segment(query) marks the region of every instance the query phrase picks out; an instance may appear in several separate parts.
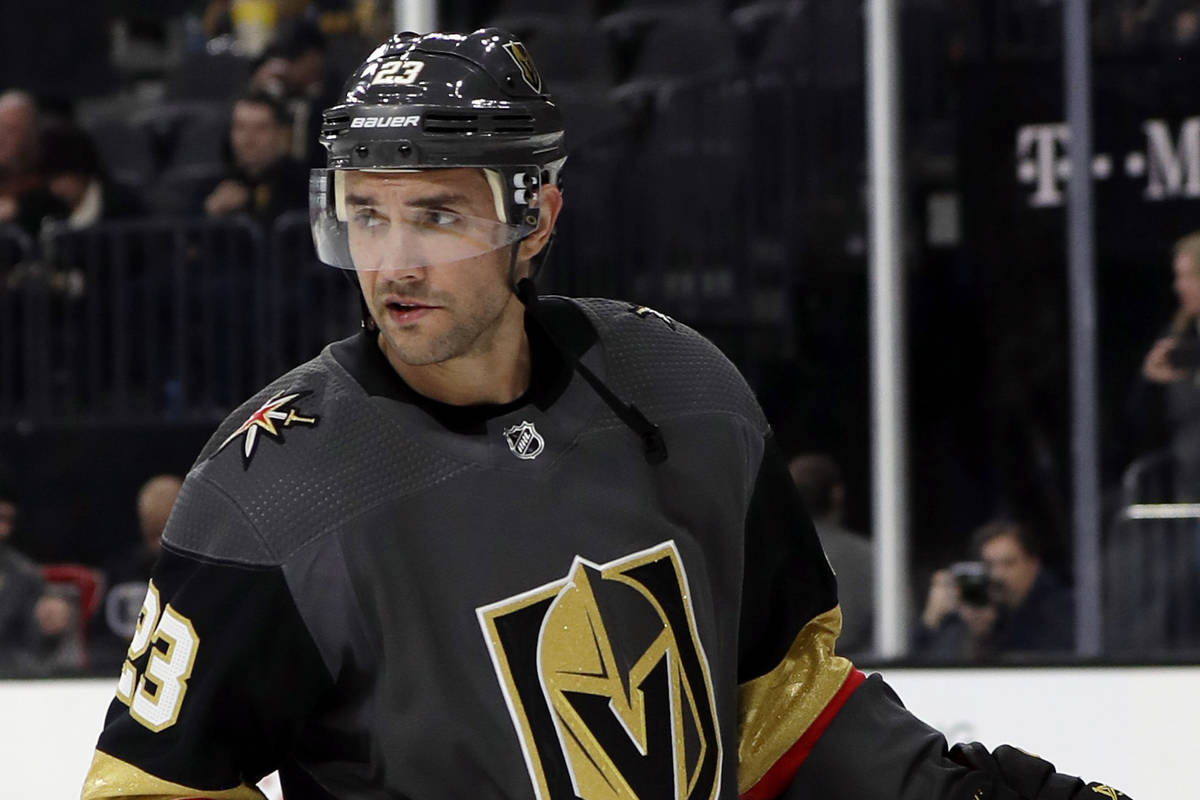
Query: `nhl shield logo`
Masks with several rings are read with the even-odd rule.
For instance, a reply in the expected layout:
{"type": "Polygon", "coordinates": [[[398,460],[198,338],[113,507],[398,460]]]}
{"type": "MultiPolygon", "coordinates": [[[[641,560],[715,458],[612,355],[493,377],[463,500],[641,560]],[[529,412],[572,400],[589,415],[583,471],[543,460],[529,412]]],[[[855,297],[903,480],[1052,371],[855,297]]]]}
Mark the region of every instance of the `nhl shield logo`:
{"type": "Polygon", "coordinates": [[[537,431],[533,423],[525,420],[518,424],[504,429],[503,434],[511,452],[519,458],[525,460],[535,459],[544,449],[544,439],[537,431]]]}

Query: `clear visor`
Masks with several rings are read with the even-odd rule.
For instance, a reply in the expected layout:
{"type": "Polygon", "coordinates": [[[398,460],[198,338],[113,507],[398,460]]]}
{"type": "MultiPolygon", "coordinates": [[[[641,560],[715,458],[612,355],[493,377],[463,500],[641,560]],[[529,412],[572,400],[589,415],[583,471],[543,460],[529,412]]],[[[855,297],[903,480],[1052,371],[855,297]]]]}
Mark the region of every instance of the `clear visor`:
{"type": "MultiPolygon", "coordinates": [[[[348,169],[313,169],[310,174],[309,196],[310,222],[318,258],[326,264],[344,269],[373,271],[439,266],[477,257],[519,241],[533,230],[533,226],[509,224],[498,219],[462,214],[463,199],[452,192],[415,192],[395,172],[361,171],[368,180],[347,179],[348,169]]],[[[496,196],[497,216],[503,216],[503,207],[496,196]]]]}

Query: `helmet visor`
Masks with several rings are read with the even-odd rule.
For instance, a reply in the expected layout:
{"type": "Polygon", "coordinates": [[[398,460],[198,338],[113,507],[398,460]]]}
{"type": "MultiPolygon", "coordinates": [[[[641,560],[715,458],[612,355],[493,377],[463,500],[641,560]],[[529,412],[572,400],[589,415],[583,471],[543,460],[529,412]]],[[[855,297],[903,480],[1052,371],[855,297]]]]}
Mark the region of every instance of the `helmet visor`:
{"type": "Polygon", "coordinates": [[[533,226],[508,224],[497,219],[466,214],[458,201],[435,195],[415,196],[400,190],[403,180],[396,173],[373,172],[369,191],[347,190],[347,169],[313,169],[309,175],[310,222],[317,254],[322,262],[339,268],[363,271],[403,269],[446,265],[480,256],[519,241],[533,230],[533,226]]]}

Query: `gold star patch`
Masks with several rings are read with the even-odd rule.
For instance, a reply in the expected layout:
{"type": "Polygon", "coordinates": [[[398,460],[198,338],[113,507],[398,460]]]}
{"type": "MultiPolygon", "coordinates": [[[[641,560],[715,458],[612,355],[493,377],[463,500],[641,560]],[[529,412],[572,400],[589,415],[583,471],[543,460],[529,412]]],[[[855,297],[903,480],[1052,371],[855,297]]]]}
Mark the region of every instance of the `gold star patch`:
{"type": "Polygon", "coordinates": [[[242,447],[243,467],[247,469],[255,451],[260,431],[273,438],[283,441],[282,429],[298,424],[313,426],[319,422],[319,416],[302,416],[296,409],[287,407],[307,392],[288,394],[280,394],[269,400],[256,411],[232,433],[227,437],[214,454],[218,453],[240,436],[245,436],[242,447]]]}

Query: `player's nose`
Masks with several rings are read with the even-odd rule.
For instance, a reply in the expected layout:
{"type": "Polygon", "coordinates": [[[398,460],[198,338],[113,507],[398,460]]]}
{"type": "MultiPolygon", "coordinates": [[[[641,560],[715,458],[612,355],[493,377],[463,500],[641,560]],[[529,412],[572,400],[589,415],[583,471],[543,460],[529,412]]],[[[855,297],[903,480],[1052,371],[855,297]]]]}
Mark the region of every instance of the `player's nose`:
{"type": "Polygon", "coordinates": [[[404,225],[396,225],[390,229],[386,240],[380,249],[377,269],[392,274],[414,274],[430,265],[430,255],[427,247],[420,236],[416,235],[404,225]]]}

